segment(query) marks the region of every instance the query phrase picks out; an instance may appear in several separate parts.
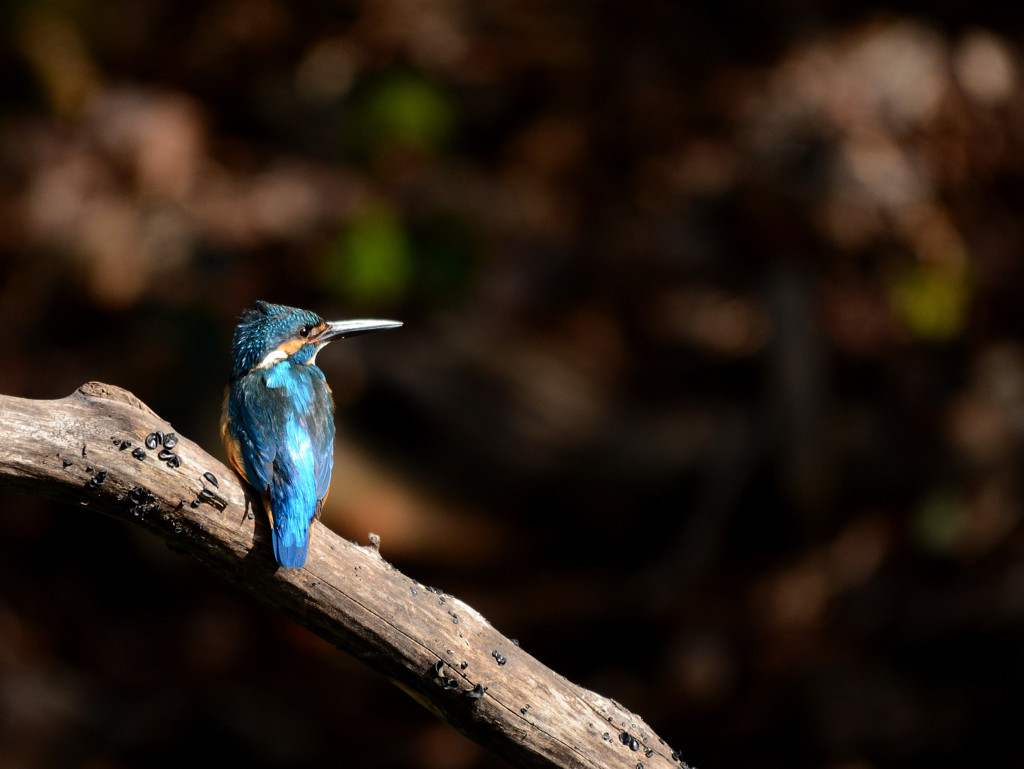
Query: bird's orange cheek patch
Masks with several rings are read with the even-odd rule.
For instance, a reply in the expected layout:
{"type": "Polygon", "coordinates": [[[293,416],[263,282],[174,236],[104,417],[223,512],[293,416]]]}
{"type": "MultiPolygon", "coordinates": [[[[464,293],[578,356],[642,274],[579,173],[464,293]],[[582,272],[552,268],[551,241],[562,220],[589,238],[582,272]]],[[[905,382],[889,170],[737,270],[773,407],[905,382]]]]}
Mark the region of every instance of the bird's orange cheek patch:
{"type": "Polygon", "coordinates": [[[301,339],[290,339],[279,345],[277,349],[283,351],[286,355],[290,356],[298,351],[305,343],[305,341],[301,339]]]}

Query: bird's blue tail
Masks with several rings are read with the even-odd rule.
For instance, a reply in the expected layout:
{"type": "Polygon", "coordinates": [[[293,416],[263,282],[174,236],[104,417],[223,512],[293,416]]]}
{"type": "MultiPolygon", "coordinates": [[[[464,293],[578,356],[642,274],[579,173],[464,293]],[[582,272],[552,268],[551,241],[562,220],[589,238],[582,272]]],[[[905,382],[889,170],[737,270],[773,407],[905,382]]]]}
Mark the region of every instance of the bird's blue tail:
{"type": "Polygon", "coordinates": [[[286,568],[301,568],[307,560],[310,527],[317,507],[313,477],[304,478],[298,473],[287,474],[283,471],[276,476],[271,485],[269,502],[272,513],[273,526],[272,539],[275,558],[280,565],[286,568]]]}
{"type": "Polygon", "coordinates": [[[276,561],[284,568],[300,568],[306,563],[308,552],[308,529],[286,527],[279,524],[274,529],[272,533],[273,548],[276,561]]]}

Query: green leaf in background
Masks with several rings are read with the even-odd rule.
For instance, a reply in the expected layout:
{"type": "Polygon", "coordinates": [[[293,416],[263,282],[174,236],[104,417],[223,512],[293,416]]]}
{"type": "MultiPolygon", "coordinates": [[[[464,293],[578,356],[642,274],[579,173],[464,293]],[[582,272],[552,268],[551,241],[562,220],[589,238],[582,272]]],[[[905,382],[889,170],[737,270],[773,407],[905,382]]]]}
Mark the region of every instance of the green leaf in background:
{"type": "Polygon", "coordinates": [[[394,210],[383,204],[377,204],[356,215],[336,240],[324,263],[324,278],[328,286],[344,300],[354,306],[375,307],[392,305],[402,300],[407,293],[415,267],[409,238],[402,220],[394,210]]]}
{"type": "Polygon", "coordinates": [[[966,522],[965,511],[958,496],[954,490],[946,487],[939,487],[929,491],[914,510],[911,525],[914,542],[920,549],[932,555],[945,557],[953,554],[963,534],[966,522]]]}
{"type": "Polygon", "coordinates": [[[971,288],[966,270],[943,268],[943,266],[923,263],[899,273],[889,283],[890,307],[914,336],[925,341],[936,342],[949,341],[960,336],[966,323],[971,297],[971,288]]]}
{"type": "Polygon", "coordinates": [[[360,150],[370,155],[397,148],[427,153],[440,152],[448,142],[454,130],[456,119],[454,103],[442,89],[425,78],[410,74],[400,74],[387,77],[368,86],[358,116],[360,150]]]}

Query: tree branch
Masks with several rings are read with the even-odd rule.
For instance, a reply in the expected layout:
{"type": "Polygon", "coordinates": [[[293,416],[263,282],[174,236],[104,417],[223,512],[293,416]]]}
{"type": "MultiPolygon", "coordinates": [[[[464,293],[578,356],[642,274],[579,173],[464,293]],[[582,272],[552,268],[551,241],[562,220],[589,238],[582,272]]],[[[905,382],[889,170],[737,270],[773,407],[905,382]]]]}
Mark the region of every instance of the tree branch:
{"type": "Polygon", "coordinates": [[[460,600],[425,587],[382,560],[376,548],[356,546],[315,522],[307,565],[299,570],[277,569],[272,557],[268,524],[258,504],[229,469],[181,435],[161,458],[149,435],[174,429],[132,394],[116,387],[91,381],[64,399],[43,402],[0,395],[0,488],[82,506],[151,530],[175,549],[208,564],[243,589],[379,671],[446,722],[511,763],[525,767],[583,767],[597,769],[681,766],[676,755],[636,714],[554,673],[497,631],[478,612],[460,600]]]}

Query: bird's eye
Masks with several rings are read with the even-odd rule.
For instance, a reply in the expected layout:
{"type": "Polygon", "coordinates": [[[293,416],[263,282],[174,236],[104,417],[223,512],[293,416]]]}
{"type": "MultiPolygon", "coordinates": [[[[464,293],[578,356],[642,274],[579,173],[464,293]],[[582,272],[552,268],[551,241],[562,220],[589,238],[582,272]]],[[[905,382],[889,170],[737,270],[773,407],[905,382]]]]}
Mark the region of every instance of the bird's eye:
{"type": "Polygon", "coordinates": [[[312,326],[306,325],[299,328],[299,336],[303,338],[308,337],[312,329],[312,326]]]}

